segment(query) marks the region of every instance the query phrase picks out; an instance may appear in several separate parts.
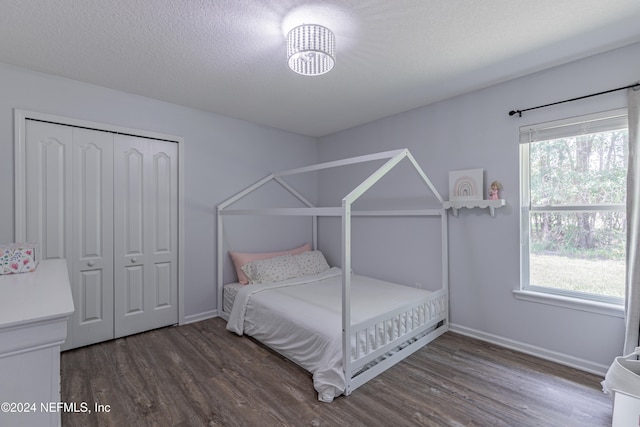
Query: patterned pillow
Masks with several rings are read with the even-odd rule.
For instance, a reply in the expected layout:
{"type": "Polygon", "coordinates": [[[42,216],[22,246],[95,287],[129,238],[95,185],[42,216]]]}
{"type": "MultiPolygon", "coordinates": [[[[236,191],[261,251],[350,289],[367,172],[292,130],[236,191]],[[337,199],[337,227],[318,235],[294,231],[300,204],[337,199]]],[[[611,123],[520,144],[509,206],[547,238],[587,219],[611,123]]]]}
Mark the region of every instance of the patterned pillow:
{"type": "Polygon", "coordinates": [[[330,268],[324,256],[321,251],[309,251],[296,255],[292,256],[297,263],[302,276],[308,276],[318,274],[330,268]]]}
{"type": "Polygon", "coordinates": [[[271,258],[249,262],[242,267],[242,271],[247,275],[250,284],[275,282],[302,276],[298,265],[293,256],[289,254],[271,258]]]}
{"type": "Polygon", "coordinates": [[[262,252],[258,253],[244,252],[229,251],[229,254],[233,262],[237,275],[239,283],[244,284],[249,283],[249,280],[241,268],[248,263],[253,261],[276,257],[288,254],[296,255],[306,251],[310,251],[311,247],[308,242],[300,247],[285,251],[273,252],[262,252]]]}

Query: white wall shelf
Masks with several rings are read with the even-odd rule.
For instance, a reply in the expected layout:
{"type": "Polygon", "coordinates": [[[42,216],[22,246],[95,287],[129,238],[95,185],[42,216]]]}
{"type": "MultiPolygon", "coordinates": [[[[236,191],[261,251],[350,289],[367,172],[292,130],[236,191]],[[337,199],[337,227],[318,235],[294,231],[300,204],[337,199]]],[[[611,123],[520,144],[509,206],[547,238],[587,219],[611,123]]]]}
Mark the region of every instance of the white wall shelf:
{"type": "Polygon", "coordinates": [[[498,199],[496,200],[475,200],[453,201],[443,201],[443,208],[448,209],[452,209],[452,213],[456,218],[458,215],[458,210],[462,208],[466,208],[470,209],[475,208],[489,208],[491,217],[495,217],[495,209],[506,205],[506,199],[498,199]]]}

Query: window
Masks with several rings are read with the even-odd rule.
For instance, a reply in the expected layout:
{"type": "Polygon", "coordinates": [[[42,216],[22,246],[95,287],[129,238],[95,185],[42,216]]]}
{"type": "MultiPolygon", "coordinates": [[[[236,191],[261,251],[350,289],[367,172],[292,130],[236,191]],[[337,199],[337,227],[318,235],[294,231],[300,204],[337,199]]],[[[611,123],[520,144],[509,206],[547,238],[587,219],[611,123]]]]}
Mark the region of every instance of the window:
{"type": "Polygon", "coordinates": [[[617,304],[624,304],[626,225],[626,180],[628,149],[627,109],[524,127],[520,129],[521,197],[521,290],[532,291],[617,304]]]}

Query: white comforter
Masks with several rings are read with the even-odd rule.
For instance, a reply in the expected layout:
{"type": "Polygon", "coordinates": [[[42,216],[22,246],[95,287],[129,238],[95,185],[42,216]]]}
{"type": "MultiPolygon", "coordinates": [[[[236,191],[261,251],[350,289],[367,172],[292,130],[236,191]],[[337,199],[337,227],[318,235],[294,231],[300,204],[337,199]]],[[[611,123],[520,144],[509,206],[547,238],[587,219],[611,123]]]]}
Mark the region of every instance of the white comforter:
{"type": "MultiPolygon", "coordinates": [[[[313,382],[320,401],[329,402],[345,391],[345,381],[342,365],[341,270],[335,267],[320,274],[275,283],[248,285],[238,291],[227,325],[228,329],[240,335],[244,333],[253,337],[287,357],[313,374],[313,382]]],[[[429,291],[412,288],[357,275],[351,275],[351,303],[352,323],[364,321],[425,296],[429,291]]]]}

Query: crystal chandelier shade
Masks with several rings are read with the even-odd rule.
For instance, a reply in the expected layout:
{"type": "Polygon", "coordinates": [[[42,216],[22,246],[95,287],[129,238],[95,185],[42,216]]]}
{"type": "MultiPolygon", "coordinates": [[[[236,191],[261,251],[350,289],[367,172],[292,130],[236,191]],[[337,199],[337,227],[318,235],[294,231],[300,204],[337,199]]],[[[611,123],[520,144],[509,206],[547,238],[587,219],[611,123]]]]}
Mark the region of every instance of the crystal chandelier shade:
{"type": "Polygon", "coordinates": [[[335,37],[332,31],[323,26],[314,24],[303,24],[292,29],[287,35],[287,57],[289,67],[295,72],[302,75],[315,76],[324,74],[331,70],[335,64],[335,37]]]}

